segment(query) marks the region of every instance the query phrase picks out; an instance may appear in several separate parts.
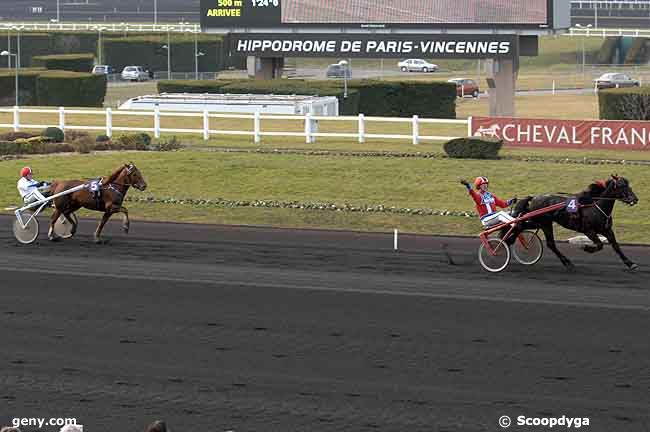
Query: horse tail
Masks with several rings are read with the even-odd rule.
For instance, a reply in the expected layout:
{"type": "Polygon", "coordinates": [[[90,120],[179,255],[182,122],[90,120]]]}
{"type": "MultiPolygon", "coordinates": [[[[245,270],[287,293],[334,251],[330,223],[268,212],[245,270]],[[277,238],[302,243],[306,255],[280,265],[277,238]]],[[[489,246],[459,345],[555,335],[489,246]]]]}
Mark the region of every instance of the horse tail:
{"type": "Polygon", "coordinates": [[[529,211],[529,206],[530,202],[533,198],[533,196],[528,196],[524,198],[519,200],[518,201],[513,212],[513,216],[515,217],[519,217],[529,211]]]}

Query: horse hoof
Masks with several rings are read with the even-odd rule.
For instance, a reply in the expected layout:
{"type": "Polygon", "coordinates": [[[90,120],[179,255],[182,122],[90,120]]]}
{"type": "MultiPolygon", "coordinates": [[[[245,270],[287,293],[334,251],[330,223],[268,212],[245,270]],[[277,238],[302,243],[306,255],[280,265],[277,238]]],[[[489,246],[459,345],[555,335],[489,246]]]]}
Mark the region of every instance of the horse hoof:
{"type": "Polygon", "coordinates": [[[129,233],[129,229],[131,229],[127,226],[122,226],[122,229],[125,234],[128,234],[129,233]]]}
{"type": "Polygon", "coordinates": [[[61,237],[55,236],[49,236],[48,239],[53,242],[56,242],[61,241],[61,237]]]}
{"type": "Polygon", "coordinates": [[[630,271],[636,271],[640,268],[639,267],[636,263],[632,263],[632,264],[628,266],[630,271]]]}

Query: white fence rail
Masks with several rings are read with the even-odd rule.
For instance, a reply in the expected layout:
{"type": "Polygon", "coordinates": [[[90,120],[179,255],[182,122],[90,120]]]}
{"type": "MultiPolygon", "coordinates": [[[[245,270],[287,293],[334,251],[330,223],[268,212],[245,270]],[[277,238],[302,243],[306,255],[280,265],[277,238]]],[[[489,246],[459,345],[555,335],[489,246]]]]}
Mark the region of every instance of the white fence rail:
{"type": "Polygon", "coordinates": [[[55,31],[78,32],[94,32],[100,30],[106,32],[120,32],[127,33],[131,32],[140,33],[201,33],[200,24],[183,23],[173,24],[157,24],[117,23],[88,23],[26,22],[6,22],[0,24],[0,31],[12,31],[16,30],[27,31],[39,31],[50,32],[55,31]]]}
{"type": "MultiPolygon", "coordinates": [[[[470,130],[471,118],[466,120],[421,118],[417,116],[409,117],[375,117],[362,114],[355,116],[315,116],[310,114],[302,115],[268,115],[257,112],[253,114],[226,114],[205,112],[176,112],[156,110],[148,111],[113,110],[109,107],[103,110],[95,109],[72,109],[61,107],[57,109],[37,109],[15,107],[11,108],[0,108],[0,113],[8,113],[13,115],[13,123],[0,123],[0,129],[9,128],[17,132],[23,129],[42,129],[48,127],[57,127],[65,131],[66,129],[96,131],[100,131],[111,137],[114,131],[131,132],[149,132],[159,139],[162,133],[201,134],[204,140],[220,135],[252,136],[255,143],[260,143],[263,136],[291,136],[304,137],[307,143],[314,143],[317,137],[355,138],[359,143],[363,143],[368,139],[385,139],[408,140],[417,145],[422,141],[445,141],[460,137],[454,136],[420,135],[420,127],[424,125],[437,124],[462,125],[467,127],[467,136],[471,135],[470,130]],[[303,121],[305,131],[262,131],[262,120],[284,120],[303,121]],[[379,134],[366,132],[368,123],[377,123],[410,124],[411,134],[379,134]],[[230,119],[253,120],[252,130],[226,130],[210,129],[210,119],[230,119]],[[185,128],[169,128],[161,127],[162,117],[191,118],[202,119],[202,129],[185,128]],[[113,119],[121,116],[151,117],[149,125],[134,127],[114,126],[113,119]],[[58,114],[58,122],[46,124],[21,123],[22,113],[29,114],[58,114]],[[347,122],[351,124],[350,132],[319,132],[318,121],[328,121],[347,122]],[[81,124],[72,124],[67,121],[67,115],[75,115],[102,116],[101,124],[88,122],[81,124]]],[[[239,122],[238,127],[246,123],[239,122]]]]}

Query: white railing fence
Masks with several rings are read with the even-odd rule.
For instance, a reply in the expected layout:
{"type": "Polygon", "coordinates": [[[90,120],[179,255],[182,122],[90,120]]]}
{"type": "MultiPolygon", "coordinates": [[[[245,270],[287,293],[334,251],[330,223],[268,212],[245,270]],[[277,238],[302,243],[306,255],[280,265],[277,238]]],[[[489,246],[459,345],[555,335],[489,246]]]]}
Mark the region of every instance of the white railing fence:
{"type": "MultiPolygon", "coordinates": [[[[113,110],[109,108],[101,110],[70,109],[62,107],[51,109],[12,107],[14,108],[0,108],[0,113],[13,113],[13,123],[0,123],[0,129],[9,128],[17,132],[23,129],[42,129],[53,126],[65,131],[66,129],[96,131],[100,131],[111,137],[114,131],[133,132],[149,132],[159,139],[162,133],[201,134],[204,140],[220,135],[252,136],[255,143],[261,143],[262,136],[304,137],[306,143],[314,143],[317,137],[354,138],[360,143],[364,143],[367,139],[385,139],[408,140],[417,145],[422,141],[445,141],[460,137],[456,136],[421,135],[420,126],[435,124],[462,125],[467,127],[467,136],[471,135],[471,117],[465,120],[421,118],[417,116],[409,117],[378,117],[361,115],[355,116],[317,116],[309,114],[301,115],[267,115],[256,112],[252,114],[229,114],[205,112],[176,112],[156,110],[148,111],[113,110]],[[262,131],[262,120],[294,120],[303,121],[304,131],[300,132],[290,131],[262,131]],[[379,123],[410,124],[410,134],[379,134],[366,132],[368,123],[379,123]],[[251,130],[210,129],[210,119],[228,119],[253,120],[251,130]],[[185,128],[165,128],[160,126],[162,117],[191,118],[202,119],[202,129],[185,128]],[[122,116],[152,117],[149,126],[130,127],[113,125],[113,118],[122,116]],[[41,124],[21,123],[21,113],[30,114],[58,114],[58,122],[53,124],[41,124]],[[319,132],[319,121],[348,122],[353,130],[349,132],[319,132]],[[101,116],[104,120],[99,124],[72,124],[67,121],[67,115],[78,115],[101,116]]],[[[237,122],[239,128],[247,122],[237,122]]]]}

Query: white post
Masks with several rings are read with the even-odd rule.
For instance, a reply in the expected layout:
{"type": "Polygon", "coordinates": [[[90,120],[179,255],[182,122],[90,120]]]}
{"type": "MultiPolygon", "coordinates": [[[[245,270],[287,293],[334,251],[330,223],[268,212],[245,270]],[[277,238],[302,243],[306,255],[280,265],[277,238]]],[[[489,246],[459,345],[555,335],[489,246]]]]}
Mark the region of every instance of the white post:
{"type": "Polygon", "coordinates": [[[14,127],[14,132],[18,132],[20,129],[20,110],[18,106],[14,106],[14,122],[13,129],[14,127]]]}
{"type": "Polygon", "coordinates": [[[364,143],[365,141],[365,129],[364,114],[359,114],[358,117],[358,142],[360,143],[364,143]]]}
{"type": "Polygon", "coordinates": [[[418,116],[414,114],[412,121],[412,136],[413,134],[412,143],[415,145],[419,144],[419,123],[418,116]]]}
{"type": "Polygon", "coordinates": [[[109,108],[106,108],[106,136],[111,137],[112,137],[112,110],[109,106],[109,108]]]}
{"type": "Polygon", "coordinates": [[[556,83],[554,79],[552,82],[552,94],[555,95],[556,89],[556,83]]]}
{"type": "Polygon", "coordinates": [[[258,145],[261,141],[261,124],[260,113],[261,112],[257,111],[254,114],[254,142],[258,145]]]}
{"type": "Polygon", "coordinates": [[[210,126],[209,118],[209,114],[207,110],[204,110],[203,115],[203,139],[207,141],[208,139],[209,141],[210,130],[209,126],[210,126]]]}
{"type": "Polygon", "coordinates": [[[154,113],[154,134],[155,138],[160,138],[160,111],[159,107],[156,107],[154,113]]]}
{"type": "Polygon", "coordinates": [[[472,136],[472,125],[473,117],[471,116],[469,116],[467,120],[467,126],[468,124],[467,131],[467,135],[468,137],[472,136]]]}
{"type": "Polygon", "coordinates": [[[311,134],[312,133],[311,128],[311,115],[310,113],[306,113],[304,119],[305,117],[305,126],[304,124],[306,141],[307,145],[312,143],[312,139],[311,134]]]}
{"type": "Polygon", "coordinates": [[[398,230],[396,229],[394,229],[394,251],[398,251],[398,230]]]}
{"type": "Polygon", "coordinates": [[[65,131],[65,108],[63,107],[59,107],[59,129],[62,129],[60,130],[65,131]]]}
{"type": "Polygon", "coordinates": [[[465,99],[464,98],[464,85],[461,81],[461,98],[465,99]]]}

